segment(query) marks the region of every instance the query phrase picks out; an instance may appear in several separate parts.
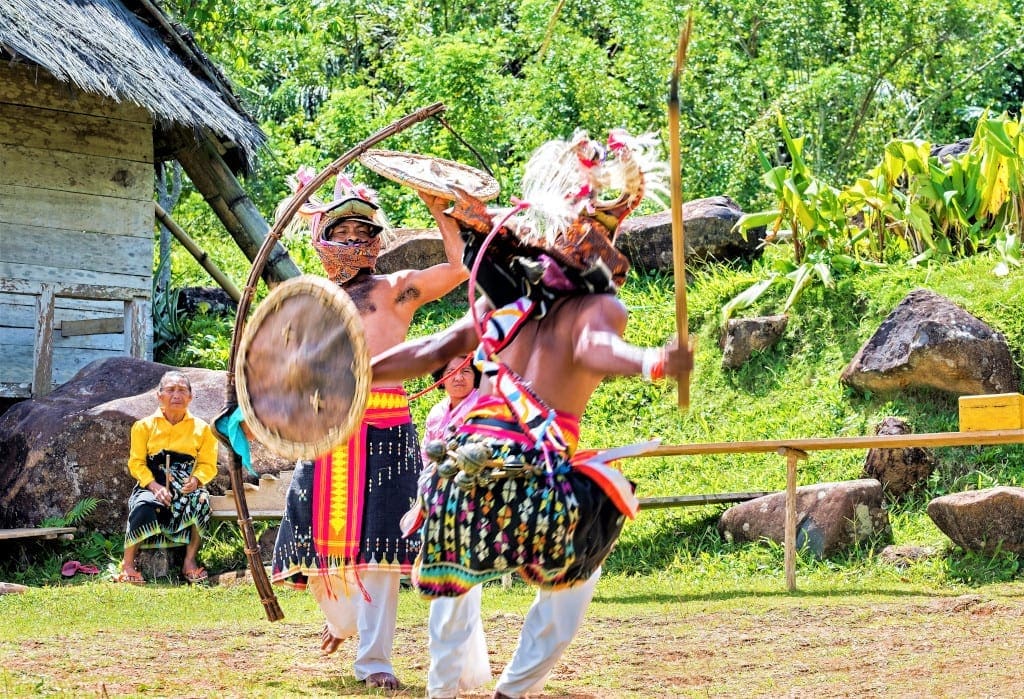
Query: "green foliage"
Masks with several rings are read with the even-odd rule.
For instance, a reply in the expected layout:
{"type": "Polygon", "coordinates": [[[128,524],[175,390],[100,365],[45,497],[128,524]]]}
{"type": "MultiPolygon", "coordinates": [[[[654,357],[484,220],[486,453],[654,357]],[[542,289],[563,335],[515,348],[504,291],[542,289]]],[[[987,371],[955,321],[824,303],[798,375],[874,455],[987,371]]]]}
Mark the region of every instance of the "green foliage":
{"type": "Polygon", "coordinates": [[[183,319],[181,325],[181,333],[174,344],[168,347],[157,357],[157,361],[175,366],[188,366],[222,370],[226,370],[234,324],[232,319],[201,312],[183,319]]]}
{"type": "Polygon", "coordinates": [[[153,276],[152,305],[154,353],[159,352],[180,338],[182,334],[182,324],[180,315],[178,311],[178,290],[170,285],[164,289],[157,288],[157,281],[161,276],[163,271],[171,265],[171,257],[166,257],[159,261],[153,276]]]}
{"type": "Polygon", "coordinates": [[[75,526],[79,524],[89,516],[97,507],[101,501],[93,497],[88,497],[79,501],[66,513],[62,516],[49,517],[43,520],[39,525],[43,527],[66,527],[75,526]]]}
{"type": "MultiPolygon", "coordinates": [[[[204,567],[214,571],[241,570],[247,568],[248,562],[245,552],[245,540],[236,522],[222,521],[214,521],[203,539],[199,555],[204,567]]],[[[272,526],[272,522],[259,520],[253,522],[253,530],[258,540],[272,526]]]]}
{"type": "Polygon", "coordinates": [[[827,287],[832,286],[835,273],[847,274],[863,266],[866,257],[875,265],[900,260],[912,265],[971,255],[982,249],[995,248],[1000,258],[993,272],[1001,276],[1008,274],[1010,266],[1020,267],[1019,233],[1024,202],[1021,178],[1024,151],[1021,124],[1004,114],[994,120],[986,115],[979,120],[971,145],[960,157],[932,158],[930,144],[922,141],[895,140],[887,144],[879,166],[840,191],[815,176],[804,157],[804,139],[791,137],[785,119],[779,114],[779,127],[789,155],[789,164],[772,167],[765,157],[763,179],[776,203],[773,209],[741,216],[736,227],[745,234],[754,227],[770,226],[765,243],[785,242],[793,246],[793,262],[786,261],[728,301],[721,310],[725,321],[737,311],[750,307],[780,278],[792,280],[792,288],[782,310],[787,311],[815,278],[827,287]]]}

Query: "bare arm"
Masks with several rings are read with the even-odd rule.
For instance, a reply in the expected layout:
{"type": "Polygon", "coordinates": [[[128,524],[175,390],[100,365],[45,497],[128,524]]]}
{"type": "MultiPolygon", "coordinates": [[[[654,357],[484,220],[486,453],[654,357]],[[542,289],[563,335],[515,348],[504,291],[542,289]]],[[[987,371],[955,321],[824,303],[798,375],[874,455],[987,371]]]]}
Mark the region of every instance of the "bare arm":
{"type": "Polygon", "coordinates": [[[434,334],[406,341],[389,349],[374,357],[372,361],[373,381],[377,383],[395,382],[427,374],[456,357],[464,355],[471,351],[477,344],[477,336],[471,313],[467,313],[464,317],[451,326],[434,334]]]}
{"type": "Polygon", "coordinates": [[[577,318],[573,328],[574,346],[574,362],[599,375],[633,376],[642,374],[645,359],[652,352],[664,352],[664,375],[677,376],[692,368],[692,348],[680,348],[675,337],[662,348],[644,348],[626,342],[622,336],[626,327],[627,311],[616,297],[609,295],[595,296],[592,301],[586,304],[577,318]]]}
{"type": "Polygon", "coordinates": [[[436,221],[441,234],[447,261],[423,270],[410,270],[399,276],[399,296],[405,296],[406,289],[415,288],[419,292],[416,296],[419,305],[438,299],[454,289],[469,277],[469,273],[462,261],[464,245],[457,223],[443,212],[449,203],[443,198],[420,192],[421,197],[436,221]]]}

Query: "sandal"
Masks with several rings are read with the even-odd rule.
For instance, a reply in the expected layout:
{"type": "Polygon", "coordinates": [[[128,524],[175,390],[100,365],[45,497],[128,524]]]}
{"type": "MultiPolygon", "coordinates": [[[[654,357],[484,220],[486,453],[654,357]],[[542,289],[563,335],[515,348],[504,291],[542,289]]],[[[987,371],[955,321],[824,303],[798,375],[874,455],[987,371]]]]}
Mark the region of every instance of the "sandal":
{"type": "Polygon", "coordinates": [[[131,573],[125,572],[121,572],[118,576],[114,578],[114,582],[131,584],[136,585],[144,585],[146,581],[141,573],[135,572],[131,573]]]}
{"type": "Polygon", "coordinates": [[[208,574],[204,567],[199,567],[189,571],[182,571],[186,581],[192,584],[202,582],[208,579],[208,574]]]}

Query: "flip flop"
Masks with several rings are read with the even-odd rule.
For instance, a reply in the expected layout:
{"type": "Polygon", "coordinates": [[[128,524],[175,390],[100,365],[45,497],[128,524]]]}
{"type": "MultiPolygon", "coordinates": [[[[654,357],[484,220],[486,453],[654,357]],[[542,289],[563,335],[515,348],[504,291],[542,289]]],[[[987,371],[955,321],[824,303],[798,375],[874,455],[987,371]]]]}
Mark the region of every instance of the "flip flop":
{"type": "Polygon", "coordinates": [[[208,579],[208,573],[202,566],[191,571],[182,571],[186,581],[192,584],[198,583],[208,579]]]}
{"type": "Polygon", "coordinates": [[[78,573],[93,575],[100,573],[99,568],[93,565],[86,564],[82,564],[78,561],[68,561],[62,566],[61,573],[63,577],[72,577],[78,573]]]}
{"type": "Polygon", "coordinates": [[[131,573],[121,572],[114,580],[115,582],[132,584],[135,585],[144,585],[146,582],[143,576],[139,572],[131,573]]]}

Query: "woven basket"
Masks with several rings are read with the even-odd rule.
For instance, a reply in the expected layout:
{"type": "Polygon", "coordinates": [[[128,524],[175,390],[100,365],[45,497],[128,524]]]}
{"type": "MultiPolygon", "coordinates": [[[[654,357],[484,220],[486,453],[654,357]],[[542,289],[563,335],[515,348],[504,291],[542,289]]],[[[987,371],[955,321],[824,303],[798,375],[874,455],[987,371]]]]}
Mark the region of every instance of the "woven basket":
{"type": "Polygon", "coordinates": [[[478,169],[453,161],[422,155],[397,151],[370,149],[358,158],[365,167],[391,180],[443,198],[454,200],[455,196],[448,185],[454,185],[483,201],[494,199],[500,190],[497,180],[490,175],[478,169]]]}

